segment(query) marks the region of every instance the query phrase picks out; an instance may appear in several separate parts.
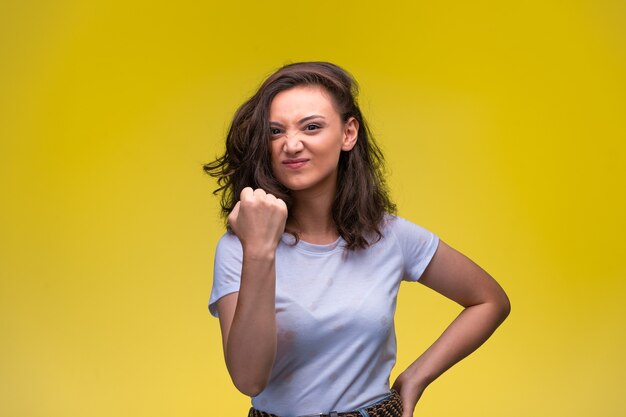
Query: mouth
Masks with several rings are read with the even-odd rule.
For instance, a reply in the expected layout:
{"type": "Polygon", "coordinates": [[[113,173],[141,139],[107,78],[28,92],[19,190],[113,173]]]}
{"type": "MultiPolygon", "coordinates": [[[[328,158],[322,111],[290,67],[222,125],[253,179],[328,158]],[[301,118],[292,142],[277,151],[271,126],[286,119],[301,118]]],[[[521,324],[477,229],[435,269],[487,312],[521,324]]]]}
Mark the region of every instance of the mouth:
{"type": "Polygon", "coordinates": [[[299,159],[290,159],[282,161],[282,164],[286,167],[292,169],[296,169],[300,168],[306,164],[309,160],[310,159],[301,158],[299,159]]]}

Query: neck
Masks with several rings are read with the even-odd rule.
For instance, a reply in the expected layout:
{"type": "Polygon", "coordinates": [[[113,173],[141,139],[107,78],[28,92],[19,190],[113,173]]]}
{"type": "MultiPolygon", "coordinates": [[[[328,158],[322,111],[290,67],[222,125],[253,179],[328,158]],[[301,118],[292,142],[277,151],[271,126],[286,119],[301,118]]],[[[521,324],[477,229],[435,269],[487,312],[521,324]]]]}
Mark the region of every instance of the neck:
{"type": "Polygon", "coordinates": [[[339,236],[331,212],[334,193],[318,193],[309,190],[301,192],[296,192],[293,194],[292,219],[288,224],[288,229],[298,233],[301,239],[310,243],[319,244],[326,244],[334,242],[339,236]]]}

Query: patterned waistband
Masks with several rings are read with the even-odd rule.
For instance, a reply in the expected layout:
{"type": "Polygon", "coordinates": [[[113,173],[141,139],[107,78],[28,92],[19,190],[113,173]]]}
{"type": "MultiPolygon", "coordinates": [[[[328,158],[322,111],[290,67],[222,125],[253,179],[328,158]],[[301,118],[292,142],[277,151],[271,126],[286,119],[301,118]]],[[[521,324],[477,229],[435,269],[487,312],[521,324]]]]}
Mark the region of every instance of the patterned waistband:
{"type": "MultiPolygon", "coordinates": [[[[395,390],[391,390],[391,393],[383,399],[366,407],[360,408],[356,410],[348,412],[337,412],[333,411],[325,414],[310,414],[299,416],[297,417],[401,417],[403,410],[400,396],[395,390]]],[[[271,414],[251,407],[249,411],[248,417],[281,417],[274,414],[271,414]]]]}

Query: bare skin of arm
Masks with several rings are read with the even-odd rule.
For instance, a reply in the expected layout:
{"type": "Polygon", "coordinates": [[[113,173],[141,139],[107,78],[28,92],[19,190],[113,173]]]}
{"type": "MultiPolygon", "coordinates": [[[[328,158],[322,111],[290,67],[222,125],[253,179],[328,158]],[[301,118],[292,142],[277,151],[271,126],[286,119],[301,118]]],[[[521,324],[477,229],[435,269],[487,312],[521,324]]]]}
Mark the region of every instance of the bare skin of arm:
{"type": "Polygon", "coordinates": [[[471,260],[441,241],[429,265],[418,282],[434,290],[464,307],[462,311],[435,342],[404,371],[398,377],[392,386],[401,394],[404,411],[402,417],[412,417],[417,402],[428,385],[448,369],[471,353],[484,343],[510,313],[510,302],[503,289],[491,276],[471,260]]]}
{"type": "Polygon", "coordinates": [[[275,287],[275,251],[285,226],[287,211],[285,203],[260,189],[245,188],[242,192],[240,200],[229,217],[230,226],[242,243],[243,259],[239,292],[229,294],[221,298],[217,303],[226,365],[235,386],[243,393],[249,396],[257,396],[267,385],[276,354],[275,287]]]}

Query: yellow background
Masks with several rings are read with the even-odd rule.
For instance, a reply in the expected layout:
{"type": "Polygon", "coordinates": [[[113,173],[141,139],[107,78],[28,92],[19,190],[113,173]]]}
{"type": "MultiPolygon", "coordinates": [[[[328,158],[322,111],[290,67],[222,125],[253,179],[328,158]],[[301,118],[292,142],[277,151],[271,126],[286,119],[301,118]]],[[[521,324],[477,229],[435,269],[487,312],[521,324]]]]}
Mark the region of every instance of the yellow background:
{"type": "MultiPolygon", "coordinates": [[[[625,291],[626,9],[623,1],[476,1],[386,2],[376,5],[353,1],[203,3],[190,1],[4,1],[0,4],[0,415],[9,417],[148,416],[245,416],[250,401],[233,387],[223,362],[218,322],[206,309],[211,286],[214,244],[223,231],[212,181],[200,168],[222,151],[225,132],[234,112],[268,74],[287,62],[328,59],[350,70],[361,84],[361,106],[385,152],[390,170],[390,185],[401,215],[425,227],[479,263],[503,285],[512,300],[512,315],[485,345],[430,386],[415,410],[419,416],[624,416],[625,291]]],[[[432,342],[460,310],[455,304],[420,285],[402,284],[397,314],[398,362],[391,380],[432,342]]]]}

